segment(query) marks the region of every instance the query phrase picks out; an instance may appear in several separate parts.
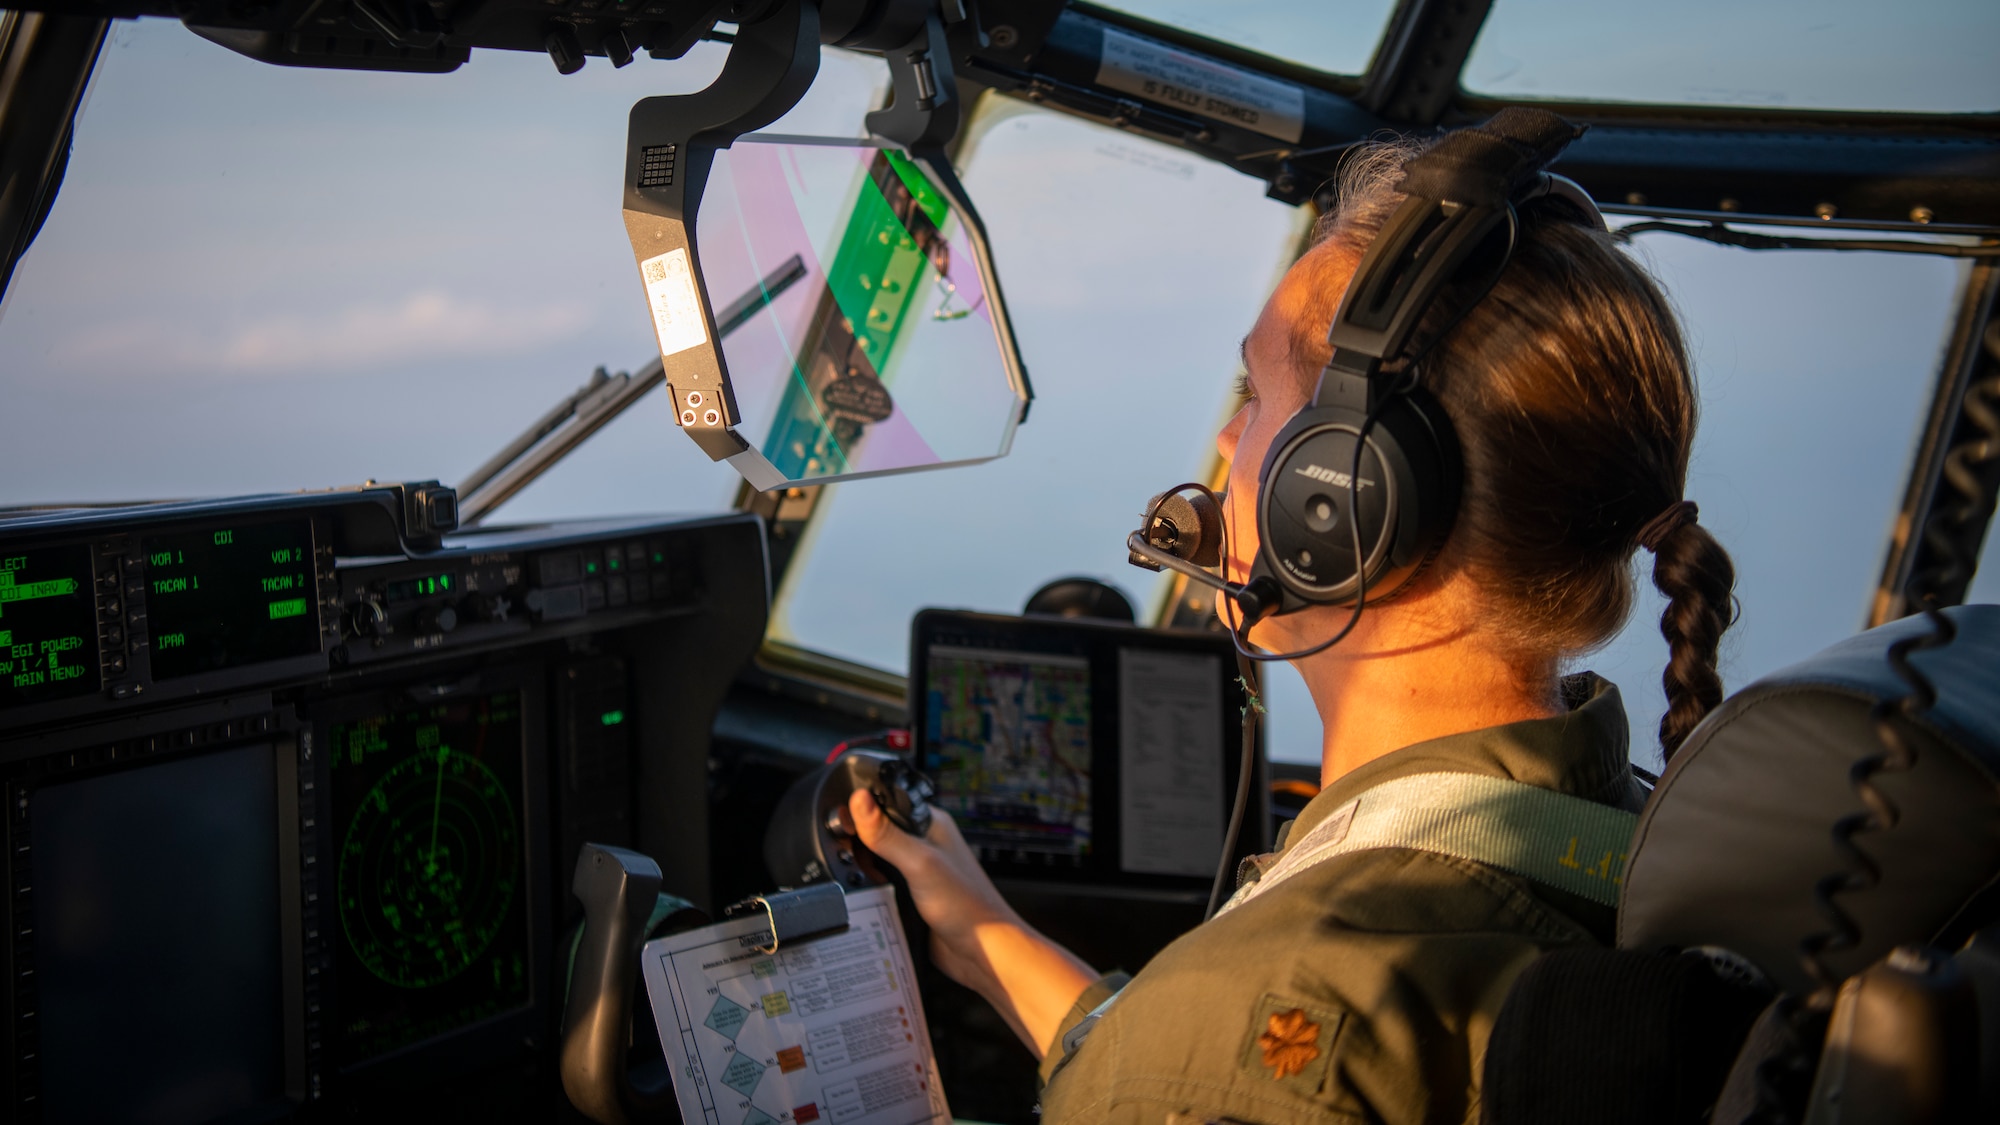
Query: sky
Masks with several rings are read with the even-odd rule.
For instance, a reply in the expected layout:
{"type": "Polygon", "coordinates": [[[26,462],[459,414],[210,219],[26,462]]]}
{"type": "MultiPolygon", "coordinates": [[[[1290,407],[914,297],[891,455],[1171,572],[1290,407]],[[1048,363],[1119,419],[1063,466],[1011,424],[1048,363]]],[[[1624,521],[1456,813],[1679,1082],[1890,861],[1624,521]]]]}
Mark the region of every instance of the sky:
{"type": "MultiPolygon", "coordinates": [[[[0,504],[224,495],[392,479],[458,479],[601,365],[635,370],[655,349],[618,205],[627,109],[637,98],[704,86],[723,50],[706,44],[680,63],[591,64],[566,79],[541,56],[483,52],[452,76],[383,75],[274,68],[243,59],[164,20],[117,25],[80,120],[68,181],[0,313],[0,504]]],[[[1122,541],[1150,494],[1203,472],[1228,405],[1237,344],[1297,243],[1301,213],[1263,198],[1262,183],[1139,138],[1004,100],[975,120],[961,170],[985,220],[1037,399],[1008,456],[984,465],[835,486],[780,598],[774,629],[799,643],[900,672],[911,613],[928,604],[1013,613],[1042,582],[1072,573],[1105,577],[1150,610],[1161,593],[1154,576],[1125,565],[1122,541]]],[[[1688,496],[1738,560],[1743,617],[1725,643],[1725,679],[1732,689],[1851,633],[1862,622],[1964,267],[1943,260],[1876,255],[1762,254],[1649,235],[1633,249],[1663,280],[1689,327],[1705,410],[1688,496]]],[[[642,403],[500,512],[499,519],[717,510],[728,503],[737,479],[676,432],[659,396],[642,403]]],[[[1620,639],[1582,662],[1622,684],[1642,762],[1660,711],[1658,598],[1648,599],[1620,639]]],[[[883,79],[880,62],[829,51],[813,93],[776,131],[854,136],[883,79]]],[[[1318,722],[1295,679],[1281,670],[1272,681],[1274,757],[1316,759],[1318,722]]],[[[1974,600],[2000,598],[2000,574],[1975,585],[1974,600]]]]}

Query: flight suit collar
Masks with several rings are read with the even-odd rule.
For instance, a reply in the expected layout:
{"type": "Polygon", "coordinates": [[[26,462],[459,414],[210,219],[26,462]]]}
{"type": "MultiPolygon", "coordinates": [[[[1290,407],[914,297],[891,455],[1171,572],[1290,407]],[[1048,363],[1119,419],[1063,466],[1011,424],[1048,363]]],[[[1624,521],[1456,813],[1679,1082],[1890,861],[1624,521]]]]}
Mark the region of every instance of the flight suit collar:
{"type": "Polygon", "coordinates": [[[1562,715],[1501,725],[1424,741],[1393,751],[1346,774],[1315,796],[1288,827],[1283,846],[1266,861],[1274,859],[1331,815],[1373,787],[1398,778],[1423,773],[1466,773],[1510,779],[1635,812],[1642,807],[1645,795],[1630,773],[1628,724],[1618,687],[1592,672],[1565,677],[1561,694],[1571,710],[1562,715]]]}

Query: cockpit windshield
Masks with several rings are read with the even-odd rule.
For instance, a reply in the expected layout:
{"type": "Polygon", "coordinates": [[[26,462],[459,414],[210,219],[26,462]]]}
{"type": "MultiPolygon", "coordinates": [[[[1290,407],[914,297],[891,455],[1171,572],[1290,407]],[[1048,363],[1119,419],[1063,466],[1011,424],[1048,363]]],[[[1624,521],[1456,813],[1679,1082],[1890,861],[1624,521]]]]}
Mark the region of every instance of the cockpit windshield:
{"type": "MultiPolygon", "coordinates": [[[[0,503],[110,501],[324,487],[365,478],[458,480],[599,367],[636,370],[659,354],[620,222],[616,186],[629,108],[641,96],[701,89],[720,70],[727,46],[704,42],[672,66],[595,67],[564,78],[537,56],[491,51],[451,76],[274,67],[230,53],[165,20],[116,23],[80,115],[64,193],[15,275],[0,322],[0,443],[11,465],[62,466],[46,472],[9,471],[0,485],[0,503]],[[88,457],[72,424],[90,431],[88,457]]],[[[624,415],[509,504],[506,519],[726,508],[741,478],[675,433],[664,393],[624,415]]],[[[829,49],[808,96],[773,129],[828,137],[861,136],[863,114],[882,99],[888,73],[880,59],[829,49]]]]}
{"type": "Polygon", "coordinates": [[[1755,3],[1689,0],[1664,8],[1631,0],[1614,4],[1568,0],[1501,0],[1495,3],[1460,78],[1467,93],[1500,98],[1936,114],[2000,112],[2000,72],[1993,67],[1990,46],[2000,35],[2000,7],[1983,0],[1935,0],[1887,5],[1870,0],[1767,0],[1755,3]]]}
{"type": "MultiPolygon", "coordinates": [[[[1946,114],[2000,112],[2000,76],[1990,64],[1990,45],[2000,34],[2000,8],[1980,0],[1937,0],[1891,5],[1865,0],[1767,0],[1749,4],[1720,0],[1692,0],[1666,8],[1639,0],[1499,0],[1492,4],[1457,83],[1472,96],[1578,102],[1946,114]]],[[[1307,0],[1254,0],[1225,4],[1183,0],[1108,0],[1098,6],[1338,79],[1363,75],[1395,36],[1390,0],[1318,4],[1307,0]]]]}
{"type": "MultiPolygon", "coordinates": [[[[720,64],[722,45],[698,46],[687,67],[547,73],[546,60],[487,52],[454,78],[297,70],[255,64],[159,21],[120,25],[97,75],[72,162],[71,184],[21,267],[0,330],[10,409],[0,410],[0,442],[16,470],[0,479],[0,502],[132,499],[135,481],[159,496],[229,494],[373,478],[455,478],[507,439],[598,364],[637,369],[655,351],[602,170],[615,167],[624,111],[637,95],[695,88],[720,64]]],[[[1071,573],[1102,577],[1132,593],[1144,620],[1171,617],[1176,586],[1126,566],[1121,535],[1162,480],[1202,479],[1214,469],[1213,432],[1232,409],[1237,343],[1298,247],[1310,213],[1266,198],[1262,183],[1159,142],[990,96],[966,124],[956,163],[980,204],[1038,398],[1009,455],[985,465],[824,488],[810,526],[775,592],[772,638],[894,674],[902,674],[909,614],[926,604],[1014,613],[1041,582],[1071,573]]],[[[1763,254],[1643,236],[1635,247],[1657,267],[1689,322],[1706,409],[1690,494],[1738,558],[1744,613],[1723,667],[1734,685],[1847,633],[1863,613],[1965,265],[1928,256],[1763,254]]],[[[730,469],[674,434],[665,399],[643,401],[497,513],[503,520],[718,509],[742,486],[730,469]]],[[[885,87],[881,61],[830,49],[806,102],[768,132],[853,136],[885,87]]],[[[858,395],[848,416],[787,415],[775,384],[758,437],[808,476],[813,456],[884,447],[858,395]]],[[[907,183],[884,150],[742,142],[720,162],[704,224],[727,224],[737,163],[837,159],[853,166],[843,185],[907,183]]],[[[1624,637],[1586,662],[1625,684],[1640,756],[1651,753],[1646,732],[1658,720],[1656,605],[1643,601],[1624,637]]],[[[906,311],[921,336],[973,329],[992,360],[975,278],[924,262],[906,311]]],[[[987,409],[961,396],[927,417],[954,419],[964,435],[918,427],[939,461],[989,456],[1005,445],[1010,393],[1003,376],[974,382],[1000,398],[987,409]]],[[[733,369],[776,340],[778,312],[800,322],[785,330],[803,334],[825,284],[774,285],[728,337],[733,369]]],[[[1274,671],[1273,755],[1310,761],[1319,729],[1302,689],[1288,670],[1274,671]]],[[[704,231],[719,318],[734,295],[727,278],[763,285],[796,251],[729,255],[704,231]]],[[[838,206],[817,219],[814,247],[833,246],[838,206]]]]}

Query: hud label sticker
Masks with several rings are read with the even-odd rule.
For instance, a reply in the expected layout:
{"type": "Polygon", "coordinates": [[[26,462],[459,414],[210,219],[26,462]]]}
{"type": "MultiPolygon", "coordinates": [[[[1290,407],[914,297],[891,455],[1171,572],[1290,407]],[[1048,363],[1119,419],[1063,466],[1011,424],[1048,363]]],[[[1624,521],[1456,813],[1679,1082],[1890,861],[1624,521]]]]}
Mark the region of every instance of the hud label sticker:
{"type": "Polygon", "coordinates": [[[678,248],[642,262],[640,267],[662,356],[670,356],[705,343],[707,337],[688,254],[685,248],[678,248]]]}

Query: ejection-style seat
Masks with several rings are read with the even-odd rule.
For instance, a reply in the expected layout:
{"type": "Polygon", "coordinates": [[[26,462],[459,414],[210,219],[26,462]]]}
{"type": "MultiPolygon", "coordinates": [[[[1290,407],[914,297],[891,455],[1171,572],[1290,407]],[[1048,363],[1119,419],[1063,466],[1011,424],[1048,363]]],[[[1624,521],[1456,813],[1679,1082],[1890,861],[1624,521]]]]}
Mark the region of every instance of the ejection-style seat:
{"type": "Polygon", "coordinates": [[[1538,960],[1517,980],[1494,1028],[1484,1067],[1483,1119],[1489,1123],[1662,1122],[1905,1123],[2000,1120],[2000,605],[1947,609],[1945,630],[1921,614],[1862,633],[1737,692],[1693,733],[1659,781],[1635,832],[1620,903],[1618,949],[1559,950],[1538,960]]]}

